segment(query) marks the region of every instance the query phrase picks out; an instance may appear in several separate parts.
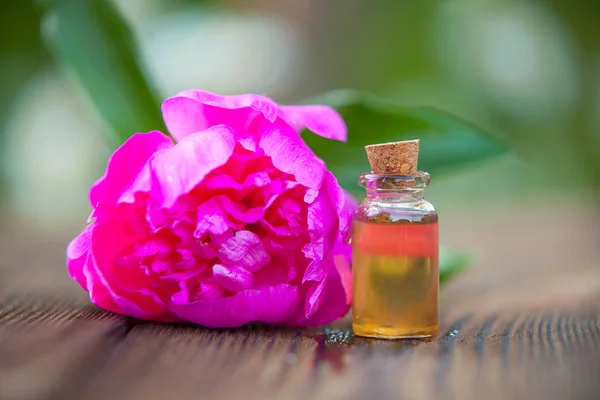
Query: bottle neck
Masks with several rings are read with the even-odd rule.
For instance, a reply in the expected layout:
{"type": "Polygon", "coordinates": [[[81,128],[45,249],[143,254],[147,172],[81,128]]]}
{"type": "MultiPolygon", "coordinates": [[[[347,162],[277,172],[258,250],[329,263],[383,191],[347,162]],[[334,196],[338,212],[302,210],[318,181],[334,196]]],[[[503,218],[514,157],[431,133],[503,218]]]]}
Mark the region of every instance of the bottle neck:
{"type": "Polygon", "coordinates": [[[375,201],[391,203],[413,203],[424,199],[424,189],[404,189],[400,190],[396,189],[392,190],[388,189],[372,188],[366,188],[366,199],[369,201],[375,201]]]}
{"type": "Polygon", "coordinates": [[[361,175],[359,179],[359,184],[366,189],[366,200],[391,203],[412,203],[424,200],[424,189],[429,185],[430,177],[426,172],[419,171],[414,175],[410,176],[394,175],[380,175],[367,172],[361,175]]]}

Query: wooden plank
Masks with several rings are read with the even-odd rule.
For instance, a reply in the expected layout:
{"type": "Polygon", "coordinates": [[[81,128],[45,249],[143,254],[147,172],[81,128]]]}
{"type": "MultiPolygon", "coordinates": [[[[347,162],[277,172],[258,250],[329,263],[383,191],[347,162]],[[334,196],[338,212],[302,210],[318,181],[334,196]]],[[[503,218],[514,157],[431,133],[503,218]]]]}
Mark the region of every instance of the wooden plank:
{"type": "Polygon", "coordinates": [[[310,380],[313,372],[316,343],[313,338],[291,331],[272,330],[258,327],[238,330],[211,330],[185,325],[165,325],[143,323],[136,326],[125,339],[118,351],[112,354],[105,367],[94,379],[82,394],[82,398],[101,399],[118,397],[129,398],[160,399],[170,396],[176,391],[178,398],[192,398],[201,393],[204,398],[251,398],[265,396],[272,398],[288,397],[295,392],[294,399],[306,395],[306,385],[310,380]]]}
{"type": "Polygon", "coordinates": [[[95,374],[107,356],[127,333],[128,329],[127,319],[116,315],[104,312],[88,305],[81,306],[71,303],[49,299],[30,302],[13,298],[0,302],[0,398],[9,400],[54,398],[58,394],[73,394],[88,381],[89,377],[95,374]]]}
{"type": "Polygon", "coordinates": [[[434,341],[379,341],[352,337],[348,319],[324,330],[293,331],[256,326],[235,330],[211,330],[188,325],[171,325],[140,322],[128,323],[126,319],[86,306],[75,306],[47,301],[28,304],[14,300],[1,308],[0,351],[0,399],[55,398],[162,398],[175,394],[180,398],[191,398],[201,392],[209,398],[353,398],[400,396],[404,398],[519,398],[526,396],[553,398],[579,398],[599,392],[596,377],[600,375],[600,327],[598,323],[600,308],[483,314],[474,312],[442,320],[441,333],[434,341]]]}
{"type": "Polygon", "coordinates": [[[129,398],[158,399],[177,394],[177,398],[192,398],[200,392],[207,398],[354,398],[388,397],[417,398],[520,398],[527,396],[550,398],[584,398],[600,389],[594,377],[600,376],[598,309],[581,311],[567,310],[557,314],[543,313],[524,315],[470,315],[444,322],[442,333],[433,341],[382,341],[357,338],[350,335],[348,321],[338,324],[337,328],[299,332],[256,327],[234,330],[212,330],[186,325],[166,325],[138,322],[106,360],[102,368],[80,392],[81,398],[129,398]],[[566,331],[568,340],[560,340],[566,331]]]}

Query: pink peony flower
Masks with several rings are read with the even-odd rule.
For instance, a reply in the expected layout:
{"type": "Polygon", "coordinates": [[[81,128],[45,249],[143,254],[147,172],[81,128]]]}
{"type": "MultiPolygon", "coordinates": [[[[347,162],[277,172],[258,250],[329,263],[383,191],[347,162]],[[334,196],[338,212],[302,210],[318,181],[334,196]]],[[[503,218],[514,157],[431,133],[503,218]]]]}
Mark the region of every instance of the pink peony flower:
{"type": "Polygon", "coordinates": [[[335,178],[302,140],[298,132],[306,127],[316,134],[336,140],[346,140],[346,128],[341,118],[333,109],[323,106],[281,106],[259,95],[224,96],[198,91],[186,91],[165,101],[161,110],[168,128],[177,143],[158,131],[134,135],[111,156],[104,175],[90,189],[90,199],[93,209],[89,225],[67,248],[67,264],[70,275],[88,292],[93,303],[105,309],[143,319],[159,321],[189,321],[209,327],[235,327],[254,321],[292,326],[315,326],[328,323],[343,316],[348,310],[351,298],[348,241],[350,218],[355,203],[340,187],[335,178]]]}

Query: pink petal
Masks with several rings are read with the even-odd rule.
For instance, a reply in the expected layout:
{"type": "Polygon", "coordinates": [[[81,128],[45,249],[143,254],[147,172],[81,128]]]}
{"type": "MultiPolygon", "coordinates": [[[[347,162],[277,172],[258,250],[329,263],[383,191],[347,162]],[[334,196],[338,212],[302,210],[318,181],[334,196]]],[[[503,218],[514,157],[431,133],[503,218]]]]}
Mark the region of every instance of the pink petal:
{"type": "Polygon", "coordinates": [[[218,196],[218,198],[221,203],[226,211],[234,218],[239,221],[246,223],[254,223],[260,221],[264,214],[264,209],[261,207],[255,207],[250,209],[246,209],[245,207],[240,204],[233,201],[227,196],[218,196]]]}
{"type": "Polygon", "coordinates": [[[350,267],[349,258],[344,255],[336,255],[334,258],[334,262],[337,270],[340,276],[343,287],[346,294],[346,303],[351,305],[353,294],[353,279],[352,272],[350,267]]]}
{"type": "Polygon", "coordinates": [[[289,237],[293,234],[289,227],[285,226],[275,226],[270,223],[264,219],[260,221],[261,226],[266,229],[270,232],[278,236],[283,237],[289,237]]]}
{"type": "Polygon", "coordinates": [[[333,229],[337,233],[338,224],[337,211],[331,201],[332,199],[325,192],[321,192],[313,202],[308,207],[307,223],[309,231],[321,234],[331,233],[333,229]]]}
{"type": "Polygon", "coordinates": [[[125,221],[132,217],[128,210],[120,208],[101,223],[96,222],[91,240],[90,255],[84,270],[92,302],[102,308],[143,319],[154,320],[172,320],[163,304],[157,300],[155,295],[141,293],[151,286],[142,270],[134,268],[124,268],[115,262],[118,256],[122,254],[135,243],[145,241],[144,237],[133,234],[127,231],[125,221]]]}
{"type": "Polygon", "coordinates": [[[218,253],[219,257],[223,263],[237,266],[245,269],[249,271],[255,271],[267,265],[270,261],[270,257],[258,236],[252,232],[246,230],[242,230],[235,233],[235,236],[223,243],[218,253]]]}
{"type": "Polygon", "coordinates": [[[343,208],[340,212],[340,231],[344,233],[345,235],[343,239],[345,241],[350,238],[352,220],[356,210],[358,206],[356,199],[349,193],[344,191],[344,199],[343,208]]]}
{"type": "Polygon", "coordinates": [[[292,280],[296,275],[296,269],[302,269],[303,265],[302,264],[303,260],[297,260],[300,262],[296,262],[297,257],[297,253],[287,253],[278,255],[274,254],[271,256],[272,262],[260,270],[253,272],[254,284],[254,288],[272,287],[281,284],[285,284],[287,283],[296,285],[298,282],[292,280]]]}
{"type": "Polygon", "coordinates": [[[309,188],[318,190],[321,186],[326,168],[324,162],[315,155],[312,151],[296,133],[288,127],[282,125],[278,126],[273,125],[265,128],[259,143],[259,147],[263,149],[266,155],[270,156],[275,167],[281,171],[290,174],[294,176],[297,182],[309,188]]]}
{"type": "Polygon", "coordinates": [[[286,325],[292,326],[311,327],[324,325],[343,317],[349,310],[346,294],[341,278],[332,259],[328,266],[325,279],[321,282],[312,284],[307,294],[304,306],[304,308],[295,320],[287,321],[286,325]]]}
{"type": "Polygon", "coordinates": [[[168,243],[164,241],[156,239],[158,240],[151,240],[143,244],[143,245],[136,249],[135,254],[138,257],[146,257],[158,255],[161,256],[167,256],[171,252],[171,248],[168,243]]]}
{"type": "Polygon", "coordinates": [[[179,283],[181,290],[173,295],[171,298],[172,304],[185,306],[192,301],[192,297],[204,300],[211,300],[221,298],[225,294],[225,290],[220,285],[211,283],[201,283],[199,286],[199,292],[194,296],[190,287],[195,286],[189,281],[180,281],[179,283]]]}
{"type": "Polygon", "coordinates": [[[312,284],[311,285],[306,295],[305,306],[303,318],[309,319],[315,315],[319,310],[323,304],[325,296],[324,291],[326,290],[326,286],[327,280],[323,279],[322,281],[312,284]]]}
{"type": "Polygon", "coordinates": [[[199,275],[201,271],[193,269],[191,270],[183,271],[170,273],[164,275],[164,278],[167,278],[172,279],[178,281],[186,281],[199,275]]]}
{"type": "Polygon", "coordinates": [[[257,198],[261,198],[261,203],[264,203],[264,209],[267,210],[271,208],[278,199],[280,195],[296,188],[300,188],[302,190],[306,189],[300,184],[296,182],[290,181],[273,180],[271,184],[264,188],[260,191],[255,192],[257,198]]]}
{"type": "MultiPolygon", "coordinates": [[[[204,130],[216,125],[225,124],[232,127],[237,132],[245,132],[250,124],[257,115],[261,115],[271,122],[275,121],[279,113],[279,106],[270,99],[263,96],[253,94],[230,96],[220,95],[198,90],[187,90],[164,101],[162,107],[163,117],[170,133],[178,141],[190,134],[204,130]]],[[[245,147],[253,147],[246,137],[245,147]]]]}
{"type": "Polygon", "coordinates": [[[259,172],[254,172],[247,175],[242,183],[239,183],[229,175],[221,174],[211,178],[207,182],[207,188],[211,190],[220,189],[227,189],[242,190],[250,188],[258,188],[263,187],[271,183],[271,179],[268,173],[263,171],[257,171],[259,172]]]}
{"type": "Polygon", "coordinates": [[[189,242],[194,241],[193,232],[193,227],[195,223],[192,221],[190,221],[179,219],[171,222],[170,226],[171,232],[180,238],[182,242],[189,242]]]}
{"type": "MultiPolygon", "coordinates": [[[[347,133],[346,127],[342,118],[333,108],[321,105],[281,106],[269,98],[254,94],[232,95],[222,95],[196,90],[187,90],[166,100],[162,106],[163,117],[170,133],[178,140],[192,133],[204,130],[212,126],[225,123],[233,128],[237,132],[243,133],[250,131],[249,127],[255,122],[256,118],[260,116],[270,123],[274,123],[278,118],[291,126],[299,132],[306,127],[316,134],[331,139],[346,141],[347,133]]],[[[254,142],[250,137],[244,136],[242,140],[244,147],[253,150],[254,142]]]]}
{"type": "Polygon", "coordinates": [[[319,192],[317,190],[313,189],[307,189],[305,193],[304,200],[307,204],[311,204],[317,197],[319,192]]]}
{"type": "Polygon", "coordinates": [[[303,283],[309,281],[320,281],[324,279],[327,272],[326,266],[333,255],[332,251],[338,240],[339,242],[341,234],[339,229],[338,210],[344,208],[344,203],[345,197],[342,189],[336,190],[331,180],[332,174],[328,171],[325,172],[324,189],[308,207],[308,228],[311,233],[311,240],[302,250],[307,258],[311,261],[303,276],[303,283]]]}
{"type": "Polygon", "coordinates": [[[89,293],[91,302],[101,308],[110,311],[122,314],[127,313],[121,306],[116,303],[114,294],[107,284],[105,280],[101,278],[101,275],[97,274],[97,267],[93,264],[95,264],[93,255],[90,253],[88,258],[84,267],[84,274],[86,278],[86,289],[89,293]]]}
{"type": "Polygon", "coordinates": [[[283,197],[281,200],[277,211],[279,215],[287,224],[291,228],[296,228],[300,226],[302,222],[301,219],[301,208],[299,204],[294,200],[288,197],[283,197]]]}
{"type": "Polygon", "coordinates": [[[164,308],[157,308],[153,306],[156,304],[152,296],[148,296],[137,293],[131,293],[126,296],[115,291],[114,287],[110,285],[95,261],[93,256],[89,256],[89,260],[86,264],[85,273],[88,279],[88,286],[91,302],[96,305],[104,309],[118,313],[146,320],[161,321],[175,321],[176,319],[169,315],[164,308]]]}
{"type": "Polygon", "coordinates": [[[201,182],[208,173],[226,163],[233,152],[235,145],[235,139],[230,128],[223,126],[217,126],[204,131],[186,136],[173,147],[156,153],[151,162],[153,177],[157,185],[153,187],[153,198],[164,208],[171,208],[179,197],[188,193],[201,182]]]}
{"type": "Polygon", "coordinates": [[[272,235],[264,239],[265,246],[270,254],[274,253],[283,254],[288,254],[300,248],[305,240],[303,237],[293,236],[289,236],[285,237],[272,235]]]}
{"type": "Polygon", "coordinates": [[[348,239],[348,235],[350,228],[353,216],[357,206],[357,202],[350,194],[346,192],[340,187],[336,178],[330,171],[326,171],[322,189],[325,190],[329,199],[335,210],[335,214],[339,216],[339,226],[340,232],[342,232],[345,240],[348,239]]]}
{"type": "Polygon", "coordinates": [[[201,258],[209,260],[217,256],[217,251],[211,242],[207,243],[201,243],[195,240],[193,243],[189,244],[192,249],[193,253],[201,258]]]}
{"type": "Polygon", "coordinates": [[[319,237],[312,240],[304,246],[302,250],[306,258],[311,260],[303,276],[302,283],[309,281],[322,281],[325,277],[325,267],[326,263],[324,260],[326,254],[324,246],[325,241],[325,237],[319,237]]]}
{"type": "Polygon", "coordinates": [[[215,284],[208,283],[200,284],[200,298],[204,300],[210,300],[223,297],[225,293],[224,289],[220,286],[215,284]]]}
{"type": "Polygon", "coordinates": [[[211,233],[209,234],[210,242],[212,245],[218,248],[219,247],[224,243],[233,237],[234,237],[234,233],[230,230],[229,230],[222,234],[217,234],[211,233]]]}
{"type": "Polygon", "coordinates": [[[132,136],[120,147],[119,147],[109,159],[105,174],[93,185],[90,191],[90,202],[95,209],[101,209],[105,208],[109,210],[115,207],[117,201],[121,195],[133,182],[148,160],[153,154],[162,149],[170,148],[174,145],[167,136],[157,131],[153,131],[146,134],[136,134],[132,136]]]}
{"type": "Polygon", "coordinates": [[[250,163],[251,164],[258,158],[256,153],[246,153],[236,144],[234,152],[226,164],[212,173],[207,179],[210,179],[215,176],[222,175],[227,175],[236,181],[239,182],[243,181],[246,171],[253,170],[259,170],[255,168],[249,168],[250,163]]]}
{"type": "Polygon", "coordinates": [[[212,198],[198,206],[197,211],[197,224],[193,235],[198,238],[202,237],[205,233],[209,232],[215,234],[222,234],[232,228],[235,228],[235,224],[230,220],[218,198],[212,198]]]}
{"type": "Polygon", "coordinates": [[[91,223],[85,228],[81,234],[71,241],[67,248],[67,266],[70,277],[75,280],[86,290],[88,290],[86,279],[83,271],[89,252],[91,241],[91,235],[94,223],[91,223]]]}
{"type": "MultiPolygon", "coordinates": [[[[343,190],[339,185],[336,179],[331,172],[327,171],[324,178],[323,190],[325,190],[338,216],[339,229],[336,241],[336,248],[340,246],[342,252],[348,256],[348,260],[351,261],[351,249],[349,245],[349,241],[351,233],[351,225],[353,216],[357,207],[357,202],[351,195],[343,190]]],[[[335,254],[338,254],[338,249],[335,254]]]]}
{"type": "Polygon", "coordinates": [[[181,304],[185,304],[189,302],[190,296],[189,281],[185,280],[183,280],[178,282],[180,289],[178,292],[174,293],[171,297],[171,301],[174,303],[181,304]]]}
{"type": "MultiPolygon", "coordinates": [[[[176,254],[177,252],[182,259],[176,263],[177,270],[184,270],[192,268],[197,266],[197,262],[194,256],[190,250],[183,248],[176,250],[176,254]]],[[[197,268],[193,268],[196,270],[197,272],[197,268]]]]}
{"type": "Polygon", "coordinates": [[[347,138],[347,128],[341,116],[331,107],[320,105],[305,105],[301,106],[281,106],[280,117],[291,125],[300,133],[305,127],[316,134],[328,139],[332,139],[346,142],[347,138]]]}
{"type": "Polygon", "coordinates": [[[212,269],[213,275],[211,281],[217,283],[232,292],[238,292],[252,287],[253,283],[253,278],[250,272],[238,266],[228,266],[217,264],[215,264],[212,269]]]}
{"type": "Polygon", "coordinates": [[[135,204],[138,194],[143,193],[150,193],[152,189],[153,179],[153,175],[151,163],[154,156],[153,155],[141,169],[133,181],[121,194],[117,200],[118,203],[126,203],[135,204]]]}
{"type": "Polygon", "coordinates": [[[167,260],[155,259],[151,261],[151,264],[150,269],[155,273],[159,274],[164,272],[168,270],[171,266],[171,262],[167,260]]]}
{"type": "Polygon", "coordinates": [[[286,284],[282,284],[272,287],[267,287],[260,289],[245,290],[229,297],[195,301],[188,304],[172,304],[171,309],[182,319],[208,327],[218,327],[227,328],[238,327],[251,322],[258,321],[271,324],[278,324],[290,319],[296,310],[299,300],[297,287],[286,284]]]}

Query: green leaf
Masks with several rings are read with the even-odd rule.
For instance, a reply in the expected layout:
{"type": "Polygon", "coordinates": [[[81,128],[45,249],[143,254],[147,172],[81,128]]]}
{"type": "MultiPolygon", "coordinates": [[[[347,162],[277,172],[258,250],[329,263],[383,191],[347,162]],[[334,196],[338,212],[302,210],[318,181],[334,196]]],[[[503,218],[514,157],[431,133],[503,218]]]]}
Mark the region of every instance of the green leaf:
{"type": "Polygon", "coordinates": [[[470,266],[472,260],[471,259],[470,255],[461,252],[453,251],[442,248],[440,251],[439,266],[440,284],[447,283],[452,278],[470,266]]]}
{"type": "Polygon", "coordinates": [[[429,172],[434,176],[452,171],[459,167],[505,153],[509,149],[473,125],[447,113],[436,109],[423,107],[405,107],[379,99],[372,95],[350,90],[340,90],[312,98],[305,103],[331,105],[342,115],[348,127],[348,143],[343,143],[308,134],[302,136],[317,155],[323,159],[345,189],[357,193],[358,187],[356,182],[359,175],[370,169],[364,148],[364,145],[414,139],[420,139],[419,169],[429,172]]]}
{"type": "Polygon", "coordinates": [[[160,111],[160,102],[149,85],[138,57],[138,51],[131,30],[109,0],[41,0],[45,10],[43,26],[44,37],[58,60],[76,77],[104,118],[114,131],[113,144],[118,147],[134,133],[164,129],[160,111]]]}

